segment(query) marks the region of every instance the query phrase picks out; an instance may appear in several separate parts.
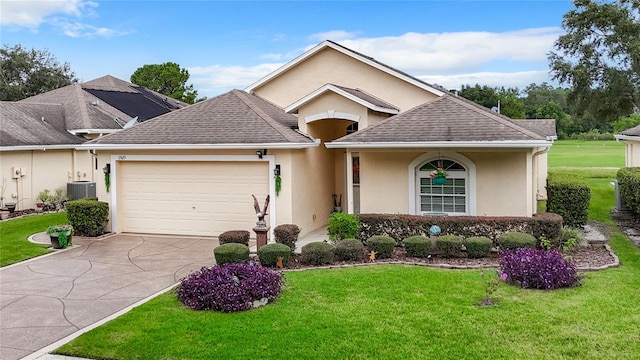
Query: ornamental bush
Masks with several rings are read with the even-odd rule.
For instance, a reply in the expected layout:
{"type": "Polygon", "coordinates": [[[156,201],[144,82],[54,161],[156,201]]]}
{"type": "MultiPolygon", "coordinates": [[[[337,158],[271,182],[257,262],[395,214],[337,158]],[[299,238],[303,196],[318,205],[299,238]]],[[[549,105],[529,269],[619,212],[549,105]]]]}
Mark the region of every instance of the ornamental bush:
{"type": "Polygon", "coordinates": [[[569,259],[564,258],[555,248],[550,251],[528,248],[519,248],[514,251],[506,250],[501,250],[500,255],[500,272],[507,274],[507,282],[517,284],[523,288],[540,289],[550,290],[565,287],[580,285],[581,276],[577,272],[575,264],[569,259]]]}
{"type": "Polygon", "coordinates": [[[333,212],[328,220],[327,230],[329,235],[329,239],[333,242],[348,238],[354,238],[358,235],[360,223],[358,215],[342,213],[340,212],[333,212]]]}
{"type": "Polygon", "coordinates": [[[249,246],[250,233],[246,230],[232,230],[221,233],[218,237],[219,243],[222,245],[229,243],[233,243],[244,244],[245,246],[249,246]]]}
{"type": "Polygon", "coordinates": [[[623,201],[631,210],[637,214],[640,214],[640,167],[626,167],[619,170],[617,174],[617,178],[620,196],[623,201]]]}
{"type": "Polygon", "coordinates": [[[109,203],[97,201],[95,198],[93,199],[86,198],[67,202],[66,205],[67,215],[69,222],[73,227],[78,235],[93,237],[101,235],[104,233],[104,228],[107,223],[109,214],[109,203]]]}
{"type": "Polygon", "coordinates": [[[590,189],[582,177],[574,174],[549,174],[547,180],[547,193],[548,197],[547,204],[547,212],[555,213],[561,215],[565,226],[579,227],[587,223],[588,217],[588,210],[590,199],[590,189]]]}
{"type": "Polygon", "coordinates": [[[324,242],[312,242],[302,247],[301,252],[301,263],[309,265],[323,265],[330,264],[334,261],[335,247],[331,244],[324,242]]]}
{"type": "Polygon", "coordinates": [[[271,302],[275,300],[280,292],[283,284],[283,278],[280,274],[260,266],[252,264],[227,264],[222,266],[204,267],[200,270],[183,278],[175,291],[178,299],[186,306],[195,310],[210,310],[226,312],[231,312],[247,310],[254,307],[254,302],[271,302]]]}
{"type": "Polygon", "coordinates": [[[436,238],[436,246],[441,255],[448,258],[457,255],[461,252],[462,248],[463,241],[460,236],[452,235],[444,235],[436,238]]]}
{"type": "Polygon", "coordinates": [[[295,243],[297,242],[300,229],[297,225],[291,224],[282,224],[277,226],[274,230],[275,242],[289,246],[292,253],[296,247],[295,243]]]}
{"type": "Polygon", "coordinates": [[[227,243],[229,244],[224,244],[217,247],[213,250],[215,259],[217,265],[223,265],[229,263],[241,263],[249,261],[249,250],[248,246],[242,244],[234,243],[227,243]]]}
{"type": "Polygon", "coordinates": [[[290,247],[284,244],[275,243],[271,243],[263,246],[259,248],[257,252],[259,259],[261,265],[268,267],[276,267],[278,257],[282,257],[282,265],[287,266],[291,253],[290,247]]]}
{"type": "Polygon", "coordinates": [[[354,239],[344,239],[335,244],[335,255],[338,260],[351,261],[361,260],[363,256],[364,247],[361,241],[354,239]]]}
{"type": "Polygon", "coordinates": [[[424,258],[428,256],[431,244],[431,240],[423,236],[412,236],[407,238],[403,239],[403,244],[404,244],[407,256],[413,257],[424,258]]]}
{"type": "Polygon", "coordinates": [[[501,249],[506,249],[529,248],[535,248],[537,244],[536,238],[531,235],[525,233],[515,232],[508,232],[500,235],[498,239],[498,244],[501,249]]]}
{"type": "Polygon", "coordinates": [[[382,259],[387,258],[391,258],[394,249],[396,244],[395,240],[389,236],[377,235],[378,236],[373,236],[366,240],[366,244],[369,251],[373,251],[377,253],[376,258],[382,259]]]}
{"type": "Polygon", "coordinates": [[[465,240],[465,244],[467,251],[467,256],[471,258],[479,258],[486,257],[490,254],[492,245],[493,245],[492,240],[486,237],[470,237],[465,240]]]}

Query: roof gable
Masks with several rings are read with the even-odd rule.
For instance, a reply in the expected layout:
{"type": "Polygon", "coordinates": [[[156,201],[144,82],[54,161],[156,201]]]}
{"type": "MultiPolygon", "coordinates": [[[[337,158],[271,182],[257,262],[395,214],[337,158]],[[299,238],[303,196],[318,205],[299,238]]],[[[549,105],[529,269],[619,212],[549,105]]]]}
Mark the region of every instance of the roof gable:
{"type": "Polygon", "coordinates": [[[527,128],[510,119],[487,110],[485,111],[466,101],[448,94],[440,98],[388,119],[378,124],[336,140],[332,143],[332,147],[359,144],[394,144],[401,147],[405,144],[420,145],[454,143],[459,145],[465,143],[471,144],[493,142],[532,142],[539,143],[547,141],[546,137],[527,128]]]}
{"type": "Polygon", "coordinates": [[[251,92],[303,62],[326,48],[330,48],[395,77],[409,83],[438,96],[442,96],[444,92],[418,79],[407,74],[382,63],[372,58],[347,48],[334,42],[329,40],[325,40],[276,70],[247,87],[244,91],[251,92]]]}
{"type": "Polygon", "coordinates": [[[398,108],[367,93],[361,90],[348,88],[332,84],[326,84],[318,89],[292,104],[284,109],[286,113],[295,113],[301,107],[317,98],[327,92],[331,92],[335,93],[374,111],[392,114],[396,114],[400,113],[398,108]]]}
{"type": "Polygon", "coordinates": [[[127,129],[88,142],[87,146],[93,147],[103,145],[129,145],[133,148],[147,144],[155,144],[170,147],[174,145],[215,145],[219,147],[227,146],[236,148],[251,147],[257,145],[279,144],[283,147],[298,144],[316,145],[315,141],[299,133],[293,129],[297,123],[297,118],[293,115],[287,114],[280,108],[256,96],[238,90],[234,90],[176,111],[160,116],[127,129]]]}

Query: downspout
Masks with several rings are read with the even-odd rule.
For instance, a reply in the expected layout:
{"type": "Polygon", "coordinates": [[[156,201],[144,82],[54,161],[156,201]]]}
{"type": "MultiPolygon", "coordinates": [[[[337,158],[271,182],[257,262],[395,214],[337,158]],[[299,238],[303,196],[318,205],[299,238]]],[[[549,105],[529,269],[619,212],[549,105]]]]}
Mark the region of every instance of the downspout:
{"type": "MultiPolygon", "coordinates": [[[[533,182],[535,187],[535,194],[534,209],[532,209],[534,214],[537,212],[537,206],[538,198],[540,194],[538,184],[538,176],[539,171],[535,171],[534,176],[533,182]]],[[[537,157],[543,154],[547,154],[550,148],[551,147],[546,147],[542,150],[540,150],[532,154],[532,161],[536,160],[537,157]]],[[[538,170],[537,167],[539,166],[536,166],[536,170],[538,170]]],[[[547,170],[547,174],[548,176],[548,172],[547,170]]]]}

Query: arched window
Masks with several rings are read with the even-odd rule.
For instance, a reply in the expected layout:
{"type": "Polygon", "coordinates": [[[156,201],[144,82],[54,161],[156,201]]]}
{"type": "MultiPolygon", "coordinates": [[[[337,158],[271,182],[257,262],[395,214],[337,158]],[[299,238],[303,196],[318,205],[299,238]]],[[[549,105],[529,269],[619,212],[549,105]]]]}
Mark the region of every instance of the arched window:
{"type": "Polygon", "coordinates": [[[467,168],[461,164],[451,159],[433,159],[418,165],[415,171],[416,181],[417,209],[416,214],[431,214],[444,213],[452,215],[463,215],[469,213],[469,172],[467,168]],[[434,183],[434,178],[431,173],[438,168],[442,168],[446,173],[446,181],[442,184],[434,183]]]}

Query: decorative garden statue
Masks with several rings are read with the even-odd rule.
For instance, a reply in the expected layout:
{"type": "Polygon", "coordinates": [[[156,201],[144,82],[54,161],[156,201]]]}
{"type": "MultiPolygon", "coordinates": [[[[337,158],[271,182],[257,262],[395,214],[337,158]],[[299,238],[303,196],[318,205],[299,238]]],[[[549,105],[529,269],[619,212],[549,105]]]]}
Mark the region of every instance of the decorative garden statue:
{"type": "Polygon", "coordinates": [[[254,207],[258,218],[258,222],[256,224],[257,227],[266,227],[266,222],[264,219],[267,214],[267,210],[269,205],[270,197],[271,196],[267,195],[264,206],[264,210],[261,210],[256,197],[252,193],[252,196],[254,200],[254,207]]]}

